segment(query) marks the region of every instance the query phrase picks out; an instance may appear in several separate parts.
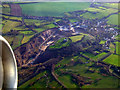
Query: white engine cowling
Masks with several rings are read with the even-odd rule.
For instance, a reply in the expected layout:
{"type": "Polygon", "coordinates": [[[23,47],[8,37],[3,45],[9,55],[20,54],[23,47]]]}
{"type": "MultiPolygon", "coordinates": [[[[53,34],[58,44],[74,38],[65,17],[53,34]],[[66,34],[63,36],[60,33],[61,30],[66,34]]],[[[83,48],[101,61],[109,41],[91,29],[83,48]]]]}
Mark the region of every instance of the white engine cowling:
{"type": "Polygon", "coordinates": [[[17,89],[17,82],[18,78],[17,71],[17,66],[15,57],[11,47],[7,41],[8,40],[5,40],[0,34],[0,89],[8,89],[6,88],[10,89],[8,88],[12,89],[11,88],[17,89]]]}

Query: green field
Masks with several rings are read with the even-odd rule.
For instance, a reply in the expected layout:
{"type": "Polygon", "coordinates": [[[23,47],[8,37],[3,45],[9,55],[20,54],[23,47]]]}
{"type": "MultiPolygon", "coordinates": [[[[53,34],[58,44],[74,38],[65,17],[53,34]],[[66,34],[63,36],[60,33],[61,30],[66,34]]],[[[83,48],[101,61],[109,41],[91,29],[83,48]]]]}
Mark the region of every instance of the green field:
{"type": "MultiPolygon", "coordinates": [[[[5,19],[9,19],[9,16],[5,15],[3,15],[1,16],[5,18],[5,19]]],[[[6,20],[4,20],[4,21],[5,21],[6,20]]]]}
{"type": "Polygon", "coordinates": [[[36,29],[32,29],[38,32],[41,32],[47,29],[44,28],[34,28],[36,29]]]}
{"type": "Polygon", "coordinates": [[[21,24],[20,22],[13,21],[7,20],[4,26],[3,25],[2,33],[4,33],[8,32],[21,24]]]}
{"type": "Polygon", "coordinates": [[[32,24],[39,25],[37,24],[41,25],[42,24],[43,25],[42,21],[43,23],[43,20],[39,20],[29,19],[24,19],[24,21],[26,24],[27,25],[34,25],[32,24]]]}
{"type": "Polygon", "coordinates": [[[115,39],[120,41],[120,35],[117,35],[115,38],[115,39]]]}
{"type": "Polygon", "coordinates": [[[71,36],[71,37],[69,37],[72,40],[72,42],[77,42],[77,41],[80,41],[83,38],[83,40],[81,42],[83,41],[83,42],[85,41],[88,40],[88,39],[92,41],[94,41],[94,37],[91,35],[90,34],[80,33],[80,35],[77,35],[77,36],[71,36]],[[83,37],[84,37],[84,38],[83,37]]]}
{"type": "Polygon", "coordinates": [[[5,8],[9,8],[10,7],[9,4],[3,4],[2,6],[5,8]]]}
{"type": "Polygon", "coordinates": [[[77,22],[79,20],[75,19],[70,19],[70,22],[77,22]]]}
{"type": "Polygon", "coordinates": [[[109,77],[102,77],[102,80],[101,80],[96,83],[91,84],[93,85],[86,85],[81,88],[104,88],[102,87],[109,88],[118,88],[119,84],[119,80],[116,78],[111,76],[109,77]]]}
{"type": "MultiPolygon", "coordinates": [[[[110,15],[112,16],[108,17],[107,21],[108,19],[107,23],[109,24],[118,25],[119,24],[118,21],[120,21],[119,17],[118,19],[118,14],[113,14],[115,15],[110,15]]],[[[120,15],[120,14],[119,13],[119,15],[120,15]]]]}
{"type": "Polygon", "coordinates": [[[76,42],[81,40],[82,39],[84,35],[79,35],[75,36],[69,37],[72,41],[72,42],[76,42]]]}
{"type": "Polygon", "coordinates": [[[25,24],[29,26],[33,26],[31,25],[35,26],[34,29],[35,30],[37,31],[38,29],[38,32],[42,31],[42,29],[46,30],[47,29],[56,27],[57,26],[53,24],[52,25],[53,21],[39,20],[29,19],[24,19],[25,24]]]}
{"type": "Polygon", "coordinates": [[[47,71],[40,73],[34,77],[23,84],[19,87],[17,88],[27,88],[29,84],[35,81],[39,78],[43,76],[46,72],[47,71]]]}
{"type": "Polygon", "coordinates": [[[113,43],[110,43],[109,49],[110,47],[110,52],[114,53],[115,49],[115,47],[113,43]]]}
{"type": "Polygon", "coordinates": [[[18,35],[14,37],[13,42],[12,48],[14,49],[20,46],[21,44],[21,40],[23,39],[23,35],[18,35]]]}
{"type": "MultiPolygon", "coordinates": [[[[38,32],[41,32],[48,29],[57,27],[57,26],[53,24],[49,24],[47,25],[43,25],[42,27],[38,28],[37,28],[32,29],[38,32]]],[[[39,22],[39,24],[40,24],[40,23],[39,22]]]]}
{"type": "MultiPolygon", "coordinates": [[[[108,6],[109,7],[118,9],[118,3],[103,3],[104,6],[108,6]]],[[[119,3],[119,5],[120,5],[120,4],[119,3]]]]}
{"type": "Polygon", "coordinates": [[[10,16],[9,19],[22,21],[22,17],[16,17],[10,16]]]}
{"type": "Polygon", "coordinates": [[[22,26],[21,26],[13,28],[13,30],[28,30],[30,28],[28,28],[24,25],[22,26]]]}
{"type": "Polygon", "coordinates": [[[2,6],[3,5],[0,5],[0,9],[2,6]]]}
{"type": "MultiPolygon", "coordinates": [[[[71,63],[70,62],[73,58],[75,61],[78,60],[79,56],[76,56],[72,57],[67,57],[62,60],[57,64],[56,63],[56,67],[60,65],[63,67],[65,64],[71,63]]],[[[82,57],[82,59],[83,59],[83,58],[82,57]]],[[[64,69],[65,68],[63,68],[63,69],[64,69]]]]}
{"type": "Polygon", "coordinates": [[[94,63],[93,62],[89,60],[84,60],[86,59],[82,57],[82,58],[78,56],[73,56],[75,57],[69,57],[65,58],[56,65],[57,69],[56,67],[55,72],[58,76],[58,79],[62,82],[63,82],[65,86],[69,88],[74,87],[76,87],[76,84],[70,80],[73,79],[69,74],[65,75],[67,74],[61,74],[63,75],[59,74],[64,71],[65,72],[69,72],[77,75],[78,73],[81,76],[88,77],[91,79],[86,79],[86,81],[94,81],[92,84],[88,85],[83,85],[82,88],[107,88],[111,87],[111,88],[115,87],[113,88],[118,88],[119,82],[118,84],[118,79],[116,77],[110,76],[103,76],[103,75],[99,73],[101,69],[101,67],[92,66],[94,63]],[[81,63],[74,64],[72,64],[79,61],[83,61],[82,60],[90,63],[80,64],[81,63]],[[95,72],[90,72],[87,70],[92,70],[95,72]],[[99,80],[96,82],[95,82],[97,79],[101,79],[99,80]]]}
{"type": "Polygon", "coordinates": [[[103,18],[103,17],[107,16],[112,13],[118,12],[118,10],[117,9],[108,8],[108,9],[102,10],[102,9],[96,9],[96,8],[87,8],[87,9],[84,9],[90,11],[90,12],[87,12],[81,15],[83,15],[83,18],[87,18],[87,19],[95,19],[98,18],[99,19],[103,18]],[[91,12],[91,13],[90,13],[91,12]],[[93,13],[92,12],[93,12],[93,13]],[[96,13],[97,12],[97,13],[96,13]]]}
{"type": "Polygon", "coordinates": [[[0,24],[0,30],[2,30],[2,24],[0,24]]]}
{"type": "Polygon", "coordinates": [[[97,60],[101,58],[107,54],[108,53],[102,52],[104,53],[101,53],[97,55],[92,59],[97,60]]]}
{"type": "Polygon", "coordinates": [[[49,71],[45,71],[43,72],[42,72],[37,75],[23,84],[17,88],[20,88],[18,89],[23,88],[44,88],[48,87],[55,88],[61,88],[61,87],[58,83],[58,82],[54,80],[49,71]],[[45,76],[46,75],[48,76],[45,76]],[[34,84],[33,85],[33,83],[34,83],[34,84]]]}
{"type": "Polygon", "coordinates": [[[101,40],[99,44],[105,44],[106,41],[101,40]]]}
{"type": "Polygon", "coordinates": [[[4,8],[3,10],[2,8],[2,13],[6,14],[10,14],[10,8],[4,8]]]}
{"type": "Polygon", "coordinates": [[[46,88],[47,86],[53,88],[60,88],[62,87],[58,84],[59,83],[54,80],[51,80],[52,77],[50,76],[48,76],[49,80],[50,80],[52,81],[47,84],[48,80],[47,82],[46,78],[43,78],[38,81],[33,85],[30,87],[28,88],[46,88]]]}
{"type": "Polygon", "coordinates": [[[62,19],[54,19],[55,22],[57,22],[61,20],[62,19]]]}
{"type": "Polygon", "coordinates": [[[26,31],[19,31],[19,33],[21,33],[25,35],[28,34],[34,34],[34,32],[30,30],[26,31]]]}
{"type": "Polygon", "coordinates": [[[81,2],[83,3],[77,2],[71,2],[73,3],[69,2],[41,2],[39,3],[24,4],[20,4],[20,5],[22,8],[22,10],[23,14],[27,15],[40,16],[63,16],[64,11],[65,12],[69,12],[73,11],[82,10],[88,8],[90,5],[90,3],[81,2]]]}
{"type": "Polygon", "coordinates": [[[21,43],[23,44],[28,42],[30,39],[31,38],[35,35],[25,35],[21,43]]]}
{"type": "Polygon", "coordinates": [[[111,54],[113,55],[111,55],[105,59],[104,58],[104,62],[108,63],[109,64],[115,65],[116,66],[120,66],[120,63],[118,58],[120,57],[117,55],[111,54]]]}
{"type": "Polygon", "coordinates": [[[54,42],[56,43],[48,48],[57,48],[58,49],[69,46],[71,42],[72,41],[67,38],[62,38],[60,39],[56,42],[54,42]]]}
{"type": "Polygon", "coordinates": [[[53,28],[57,26],[53,24],[48,24],[50,25],[46,25],[46,27],[51,28],[53,28]]]}
{"type": "Polygon", "coordinates": [[[115,42],[116,46],[116,54],[119,54],[120,56],[120,42],[115,42]]]}
{"type": "MultiPolygon", "coordinates": [[[[22,21],[22,17],[12,16],[6,15],[2,15],[3,18],[12,20],[21,21],[22,21]]],[[[4,13],[4,12],[3,11],[3,13],[4,13]]]]}
{"type": "Polygon", "coordinates": [[[59,76],[58,79],[62,81],[61,82],[67,87],[72,88],[77,88],[77,85],[72,81],[72,77],[69,75],[61,75],[63,76],[59,76]]]}
{"type": "Polygon", "coordinates": [[[85,53],[82,55],[84,55],[96,61],[106,55],[108,53],[102,52],[104,53],[101,53],[97,55],[96,56],[91,53],[85,53]]]}

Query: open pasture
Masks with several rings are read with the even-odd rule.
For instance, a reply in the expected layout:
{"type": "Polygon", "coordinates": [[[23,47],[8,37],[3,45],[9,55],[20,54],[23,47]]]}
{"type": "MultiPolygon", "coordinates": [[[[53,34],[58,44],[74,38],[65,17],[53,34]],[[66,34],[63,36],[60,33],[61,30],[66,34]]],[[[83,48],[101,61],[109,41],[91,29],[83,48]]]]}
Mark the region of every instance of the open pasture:
{"type": "Polygon", "coordinates": [[[116,66],[120,66],[119,57],[120,56],[116,55],[113,54],[111,55],[105,59],[104,58],[104,62],[108,63],[109,64],[115,65],[116,66]]]}
{"type": "Polygon", "coordinates": [[[82,10],[88,8],[90,5],[90,3],[82,2],[39,2],[41,3],[36,3],[24,4],[20,4],[20,5],[22,9],[23,14],[28,15],[37,16],[35,15],[40,16],[63,16],[64,12],[69,12],[73,11],[82,10]]]}

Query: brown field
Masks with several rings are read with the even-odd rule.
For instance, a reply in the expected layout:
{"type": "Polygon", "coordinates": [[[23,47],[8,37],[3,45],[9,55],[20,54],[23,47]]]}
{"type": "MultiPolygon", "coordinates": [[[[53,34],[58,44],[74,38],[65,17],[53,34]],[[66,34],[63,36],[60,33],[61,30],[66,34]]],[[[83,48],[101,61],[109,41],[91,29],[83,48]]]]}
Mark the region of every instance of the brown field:
{"type": "Polygon", "coordinates": [[[11,10],[11,15],[16,16],[22,16],[22,11],[20,6],[18,5],[20,4],[10,4],[11,10]]]}

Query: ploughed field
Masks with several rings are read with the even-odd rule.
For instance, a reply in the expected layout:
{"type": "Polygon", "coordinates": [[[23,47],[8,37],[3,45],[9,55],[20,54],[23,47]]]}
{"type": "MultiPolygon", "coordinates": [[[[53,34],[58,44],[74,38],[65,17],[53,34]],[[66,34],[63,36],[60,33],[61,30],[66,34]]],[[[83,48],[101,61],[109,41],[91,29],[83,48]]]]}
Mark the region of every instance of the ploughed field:
{"type": "Polygon", "coordinates": [[[38,3],[21,3],[9,4],[3,3],[0,7],[2,7],[3,15],[0,14],[2,17],[2,25],[0,22],[0,26],[2,33],[3,37],[7,39],[14,51],[17,61],[18,65],[19,83],[19,88],[102,88],[120,88],[120,83],[118,83],[120,76],[120,69],[119,58],[120,54],[119,50],[120,44],[120,36],[118,32],[118,21],[117,23],[118,15],[118,3],[89,3],[81,2],[83,3],[69,2],[42,2],[38,3]],[[16,6],[17,8],[13,7],[16,6]]]}

